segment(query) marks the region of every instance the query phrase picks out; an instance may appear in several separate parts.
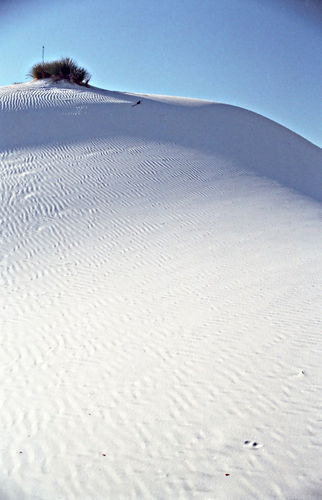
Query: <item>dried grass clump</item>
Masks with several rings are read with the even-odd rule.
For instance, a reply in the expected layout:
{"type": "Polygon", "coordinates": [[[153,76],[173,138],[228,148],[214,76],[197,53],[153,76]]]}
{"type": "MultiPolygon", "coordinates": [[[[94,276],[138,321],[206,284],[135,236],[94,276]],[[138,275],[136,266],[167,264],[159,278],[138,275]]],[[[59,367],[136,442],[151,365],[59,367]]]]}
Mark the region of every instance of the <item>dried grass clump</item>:
{"type": "Polygon", "coordinates": [[[91,77],[91,76],[87,70],[77,65],[75,61],[71,58],[62,58],[62,59],[49,62],[38,63],[33,66],[30,73],[33,78],[38,79],[51,78],[56,81],[61,80],[68,80],[69,82],[87,86],[91,77]]]}

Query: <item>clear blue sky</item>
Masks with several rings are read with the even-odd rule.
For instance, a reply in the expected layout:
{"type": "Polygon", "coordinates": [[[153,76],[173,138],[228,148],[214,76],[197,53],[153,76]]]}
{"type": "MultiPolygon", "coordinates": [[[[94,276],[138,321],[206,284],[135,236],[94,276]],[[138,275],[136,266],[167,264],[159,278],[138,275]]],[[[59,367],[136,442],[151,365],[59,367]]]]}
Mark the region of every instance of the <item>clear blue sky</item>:
{"type": "Polygon", "coordinates": [[[90,0],[0,0],[0,86],[29,80],[26,75],[33,64],[41,60],[41,46],[45,44],[45,58],[49,60],[63,56],[72,56],[92,73],[92,84],[106,89],[198,97],[237,105],[260,113],[292,129],[322,147],[322,0],[90,0]]]}

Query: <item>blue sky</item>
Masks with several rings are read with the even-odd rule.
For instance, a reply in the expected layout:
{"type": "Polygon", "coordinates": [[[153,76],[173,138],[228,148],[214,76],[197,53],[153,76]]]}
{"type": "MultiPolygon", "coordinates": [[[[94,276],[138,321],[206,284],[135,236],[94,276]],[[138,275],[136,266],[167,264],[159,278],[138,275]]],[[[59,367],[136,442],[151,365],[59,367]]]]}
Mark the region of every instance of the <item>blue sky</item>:
{"type": "Polygon", "coordinates": [[[322,147],[322,0],[90,0],[50,0],[0,0],[0,86],[29,80],[25,77],[32,65],[41,60],[41,46],[45,44],[45,58],[49,60],[63,56],[72,56],[92,73],[92,84],[107,89],[197,97],[233,104],[258,112],[290,128],[322,147]]]}

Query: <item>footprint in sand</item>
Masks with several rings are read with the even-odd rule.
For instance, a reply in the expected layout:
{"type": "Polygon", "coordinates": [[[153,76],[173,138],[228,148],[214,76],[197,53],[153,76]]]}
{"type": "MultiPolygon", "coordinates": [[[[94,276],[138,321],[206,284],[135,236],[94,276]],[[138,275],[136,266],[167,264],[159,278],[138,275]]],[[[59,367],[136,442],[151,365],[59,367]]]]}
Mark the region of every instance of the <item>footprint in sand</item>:
{"type": "Polygon", "coordinates": [[[257,441],[252,441],[246,440],[245,442],[244,440],[244,445],[250,448],[256,449],[264,447],[262,443],[255,442],[257,441]]]}
{"type": "Polygon", "coordinates": [[[306,376],[306,374],[307,374],[305,370],[302,369],[300,370],[295,374],[292,374],[291,377],[294,378],[300,378],[304,376],[306,376]]]}

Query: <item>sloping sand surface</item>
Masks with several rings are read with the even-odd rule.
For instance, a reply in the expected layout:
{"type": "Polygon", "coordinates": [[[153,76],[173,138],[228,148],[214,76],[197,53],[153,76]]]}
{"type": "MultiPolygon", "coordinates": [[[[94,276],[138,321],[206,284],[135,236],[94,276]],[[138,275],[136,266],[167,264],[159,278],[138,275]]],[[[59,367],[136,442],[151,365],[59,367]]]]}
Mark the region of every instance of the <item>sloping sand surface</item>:
{"type": "Polygon", "coordinates": [[[202,101],[156,96],[142,96],[42,81],[0,88],[0,337],[1,411],[0,498],[36,500],[167,499],[308,499],[321,497],[322,411],[321,397],[322,383],[321,288],[322,258],[322,149],[268,119],[240,108],[202,101]]]}

